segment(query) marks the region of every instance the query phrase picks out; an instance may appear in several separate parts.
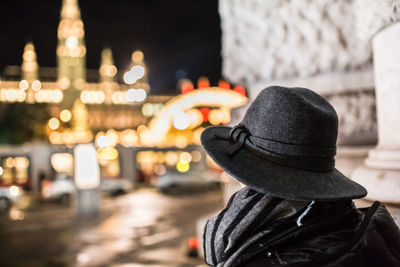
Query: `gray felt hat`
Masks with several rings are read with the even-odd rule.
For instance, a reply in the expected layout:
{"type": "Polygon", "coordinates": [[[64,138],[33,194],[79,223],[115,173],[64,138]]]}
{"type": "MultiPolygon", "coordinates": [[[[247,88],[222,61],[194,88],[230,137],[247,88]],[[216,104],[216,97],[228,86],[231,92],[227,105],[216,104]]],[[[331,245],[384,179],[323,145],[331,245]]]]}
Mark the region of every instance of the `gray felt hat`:
{"type": "Polygon", "coordinates": [[[338,119],[335,110],[325,99],[309,89],[272,86],[261,91],[247,111],[242,122],[234,127],[218,126],[212,126],[205,129],[202,134],[201,141],[203,146],[212,159],[228,173],[236,179],[257,191],[273,196],[293,200],[338,200],[364,197],[367,193],[365,188],[345,176],[335,168],[336,143],[338,131],[338,119]]]}

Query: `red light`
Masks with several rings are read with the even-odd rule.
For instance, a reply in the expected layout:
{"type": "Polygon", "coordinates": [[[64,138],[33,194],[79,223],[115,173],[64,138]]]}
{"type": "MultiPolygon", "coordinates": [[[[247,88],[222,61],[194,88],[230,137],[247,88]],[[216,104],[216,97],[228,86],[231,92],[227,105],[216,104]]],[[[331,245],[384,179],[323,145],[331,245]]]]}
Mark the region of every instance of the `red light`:
{"type": "Polygon", "coordinates": [[[205,122],[209,121],[208,120],[210,109],[208,108],[203,108],[205,107],[199,109],[203,117],[203,121],[205,122]]]}
{"type": "Polygon", "coordinates": [[[224,80],[220,80],[218,84],[219,87],[222,88],[227,89],[231,89],[231,87],[229,83],[228,82],[224,80]]]}
{"type": "Polygon", "coordinates": [[[188,93],[189,92],[194,90],[194,87],[192,83],[190,82],[184,82],[181,87],[181,93],[184,94],[188,93]]]}
{"type": "Polygon", "coordinates": [[[193,238],[189,238],[188,243],[188,247],[191,249],[198,249],[199,245],[199,241],[198,238],[192,237],[193,238]]]}
{"type": "Polygon", "coordinates": [[[199,88],[208,88],[210,87],[210,83],[207,77],[201,77],[198,79],[197,86],[199,88]]]}
{"type": "Polygon", "coordinates": [[[246,92],[243,86],[237,85],[239,86],[235,86],[233,90],[244,96],[246,96],[246,92]]]}

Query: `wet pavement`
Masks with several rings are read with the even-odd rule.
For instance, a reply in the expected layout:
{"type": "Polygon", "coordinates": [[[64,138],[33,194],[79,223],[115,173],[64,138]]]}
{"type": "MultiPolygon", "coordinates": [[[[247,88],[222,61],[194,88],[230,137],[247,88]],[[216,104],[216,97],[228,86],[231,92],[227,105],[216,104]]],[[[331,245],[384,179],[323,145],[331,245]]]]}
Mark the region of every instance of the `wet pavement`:
{"type": "Polygon", "coordinates": [[[53,203],[40,204],[38,208],[12,209],[9,213],[0,217],[0,266],[111,266],[118,267],[153,266],[197,266],[203,264],[202,259],[187,257],[187,240],[191,237],[196,236],[196,220],[222,207],[222,196],[220,192],[172,196],[163,195],[152,189],[144,189],[116,198],[102,198],[100,215],[94,218],[76,218],[73,208],[53,203]]]}

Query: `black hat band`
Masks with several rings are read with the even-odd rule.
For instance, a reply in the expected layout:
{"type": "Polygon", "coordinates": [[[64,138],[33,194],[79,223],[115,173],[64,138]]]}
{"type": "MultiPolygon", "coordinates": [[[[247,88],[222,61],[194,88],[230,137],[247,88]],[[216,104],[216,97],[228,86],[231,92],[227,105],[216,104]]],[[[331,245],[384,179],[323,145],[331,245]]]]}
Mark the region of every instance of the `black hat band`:
{"type": "Polygon", "coordinates": [[[247,149],[264,158],[272,162],[277,164],[300,169],[314,171],[333,171],[335,164],[334,156],[336,153],[336,147],[312,147],[303,145],[291,144],[255,136],[252,136],[248,130],[244,125],[240,124],[232,128],[228,136],[224,136],[216,135],[217,138],[227,140],[233,143],[232,147],[228,148],[227,152],[229,156],[232,156],[238,152],[243,146],[247,149]]]}

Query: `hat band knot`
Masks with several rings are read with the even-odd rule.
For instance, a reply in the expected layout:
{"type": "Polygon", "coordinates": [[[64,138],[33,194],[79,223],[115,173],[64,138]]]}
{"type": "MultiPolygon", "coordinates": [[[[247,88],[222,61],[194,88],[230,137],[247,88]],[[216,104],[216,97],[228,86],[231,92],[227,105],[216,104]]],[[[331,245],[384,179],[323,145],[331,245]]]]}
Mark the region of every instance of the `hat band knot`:
{"type": "Polygon", "coordinates": [[[242,124],[238,124],[231,129],[228,136],[223,136],[218,134],[214,134],[218,139],[229,140],[233,145],[227,148],[227,153],[231,158],[243,147],[261,156],[274,163],[286,166],[305,170],[316,171],[330,171],[334,169],[335,163],[334,157],[336,153],[336,147],[314,147],[305,145],[293,144],[251,135],[248,129],[242,124]]]}

